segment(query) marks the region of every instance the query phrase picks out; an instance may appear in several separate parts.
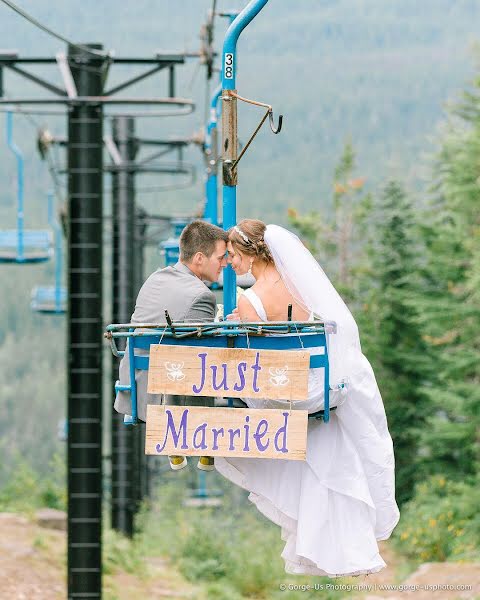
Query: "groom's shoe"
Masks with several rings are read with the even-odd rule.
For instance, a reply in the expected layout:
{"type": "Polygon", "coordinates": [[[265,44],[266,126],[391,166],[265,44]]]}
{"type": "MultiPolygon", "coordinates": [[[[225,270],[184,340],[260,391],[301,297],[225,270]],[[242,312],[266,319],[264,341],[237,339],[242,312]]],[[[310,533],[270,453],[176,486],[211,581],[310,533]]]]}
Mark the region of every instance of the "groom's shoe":
{"type": "Polygon", "coordinates": [[[214,462],[214,458],[212,457],[207,457],[203,456],[201,457],[200,457],[197,465],[198,469],[205,471],[212,471],[215,469],[214,462]]]}
{"type": "Polygon", "coordinates": [[[170,466],[172,470],[178,470],[182,469],[187,466],[187,458],[184,456],[172,455],[167,458],[169,458],[170,466]]]}

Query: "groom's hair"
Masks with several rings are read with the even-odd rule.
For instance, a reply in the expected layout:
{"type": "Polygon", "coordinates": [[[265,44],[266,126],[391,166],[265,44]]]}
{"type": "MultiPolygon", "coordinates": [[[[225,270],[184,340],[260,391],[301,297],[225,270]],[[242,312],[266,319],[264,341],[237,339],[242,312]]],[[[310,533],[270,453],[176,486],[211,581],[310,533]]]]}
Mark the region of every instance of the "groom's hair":
{"type": "Polygon", "coordinates": [[[210,257],[215,250],[216,241],[228,241],[228,233],[221,228],[204,221],[196,220],[187,225],[182,231],[179,242],[180,250],[180,260],[186,263],[190,262],[197,252],[202,252],[205,256],[210,257]]]}

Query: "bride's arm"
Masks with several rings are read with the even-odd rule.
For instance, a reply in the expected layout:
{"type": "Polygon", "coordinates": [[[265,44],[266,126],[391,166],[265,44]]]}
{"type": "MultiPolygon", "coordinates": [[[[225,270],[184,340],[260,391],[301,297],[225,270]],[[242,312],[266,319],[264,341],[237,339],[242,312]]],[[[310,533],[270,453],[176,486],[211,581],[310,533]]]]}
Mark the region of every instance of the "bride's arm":
{"type": "Polygon", "coordinates": [[[250,302],[247,297],[242,294],[238,300],[238,312],[240,320],[246,322],[261,322],[262,320],[257,313],[250,302]]]}

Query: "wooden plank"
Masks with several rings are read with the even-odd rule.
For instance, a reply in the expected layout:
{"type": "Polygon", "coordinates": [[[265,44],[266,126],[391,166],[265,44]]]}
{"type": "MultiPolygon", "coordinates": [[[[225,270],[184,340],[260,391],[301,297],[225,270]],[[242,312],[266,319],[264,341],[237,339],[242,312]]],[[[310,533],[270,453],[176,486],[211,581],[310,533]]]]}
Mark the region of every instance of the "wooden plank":
{"type": "Polygon", "coordinates": [[[151,345],[148,380],[148,392],[193,396],[221,396],[243,398],[282,399],[294,401],[308,399],[308,378],[310,354],[306,351],[286,351],[176,346],[162,345],[151,345]]]}
{"type": "Polygon", "coordinates": [[[294,460],[305,460],[307,432],[308,412],[303,410],[283,410],[269,409],[265,410],[157,405],[147,405],[147,413],[145,453],[153,455],[171,455],[241,457],[255,457],[294,460]]]}

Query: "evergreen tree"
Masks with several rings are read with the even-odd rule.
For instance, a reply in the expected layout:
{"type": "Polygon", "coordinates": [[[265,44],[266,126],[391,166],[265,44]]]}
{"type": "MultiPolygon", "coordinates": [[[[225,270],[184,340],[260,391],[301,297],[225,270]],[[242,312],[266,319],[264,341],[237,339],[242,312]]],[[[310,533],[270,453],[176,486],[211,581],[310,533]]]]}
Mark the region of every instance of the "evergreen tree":
{"type": "Polygon", "coordinates": [[[362,317],[364,332],[362,338],[363,346],[374,368],[387,412],[389,427],[395,446],[397,499],[401,503],[410,497],[417,477],[416,466],[419,449],[419,433],[429,413],[429,401],[425,390],[431,383],[432,374],[430,353],[423,338],[417,303],[422,287],[422,281],[419,275],[418,254],[419,244],[413,209],[401,186],[396,182],[391,182],[385,187],[382,197],[374,206],[372,236],[370,247],[371,263],[371,290],[362,317]]]}
{"type": "Polygon", "coordinates": [[[428,242],[428,266],[430,295],[425,300],[424,311],[429,343],[436,351],[437,384],[429,391],[435,411],[421,437],[424,450],[422,469],[427,473],[442,473],[453,479],[464,479],[479,473],[480,423],[480,393],[478,385],[480,378],[480,215],[479,207],[480,203],[480,82],[476,82],[475,90],[465,94],[464,100],[451,117],[444,135],[435,170],[435,200],[430,212],[426,238],[428,242]]]}
{"type": "Polygon", "coordinates": [[[370,208],[371,197],[364,192],[365,178],[353,176],[356,169],[354,149],[350,143],[346,143],[341,157],[334,171],[333,194],[330,206],[325,206],[322,211],[316,210],[300,216],[294,208],[289,210],[289,220],[304,238],[312,251],[317,257],[331,279],[346,302],[350,304],[355,302],[358,275],[363,265],[359,258],[362,241],[363,226],[370,208]]]}

